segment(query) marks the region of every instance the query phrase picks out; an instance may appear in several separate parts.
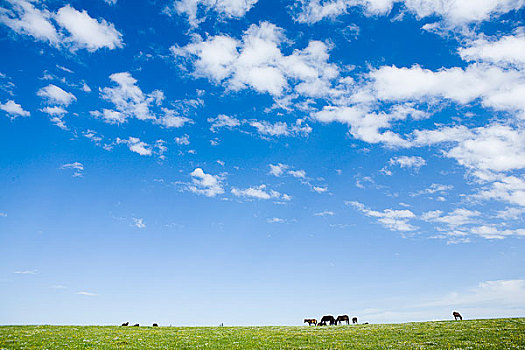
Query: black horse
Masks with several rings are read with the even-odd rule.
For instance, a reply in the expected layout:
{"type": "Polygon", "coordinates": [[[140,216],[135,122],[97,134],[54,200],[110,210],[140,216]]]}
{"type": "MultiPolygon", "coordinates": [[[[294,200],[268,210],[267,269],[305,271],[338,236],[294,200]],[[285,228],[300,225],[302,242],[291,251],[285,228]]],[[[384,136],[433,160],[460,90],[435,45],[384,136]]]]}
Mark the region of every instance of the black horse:
{"type": "Polygon", "coordinates": [[[336,323],[336,319],[331,315],[326,315],[322,317],[320,322],[325,324],[328,323],[331,325],[335,325],[336,323]]]}
{"type": "Polygon", "coordinates": [[[129,324],[129,322],[125,322],[124,324],[123,322],[121,326],[128,326],[129,324]]]}
{"type": "Polygon", "coordinates": [[[158,324],[157,323],[153,323],[152,327],[153,326],[154,327],[158,327],[158,324]]]}
{"type": "Polygon", "coordinates": [[[462,320],[462,317],[460,313],[456,311],[455,311],[452,313],[456,321],[457,319],[462,320]]]}
{"type": "Polygon", "coordinates": [[[139,327],[139,324],[137,323],[138,324],[134,324],[133,327],[139,327]]]}
{"type": "Polygon", "coordinates": [[[359,323],[358,322],[358,318],[357,317],[353,317],[352,319],[352,323],[355,324],[359,323]]]}

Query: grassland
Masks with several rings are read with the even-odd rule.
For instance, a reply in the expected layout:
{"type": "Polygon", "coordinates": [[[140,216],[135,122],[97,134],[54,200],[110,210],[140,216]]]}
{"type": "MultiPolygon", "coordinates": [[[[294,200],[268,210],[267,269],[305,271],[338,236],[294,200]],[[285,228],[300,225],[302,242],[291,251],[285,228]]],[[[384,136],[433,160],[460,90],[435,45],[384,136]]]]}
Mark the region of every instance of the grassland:
{"type": "Polygon", "coordinates": [[[79,326],[0,326],[0,349],[525,349],[525,318],[512,319],[469,320],[459,322],[449,321],[397,324],[336,326],[328,327],[164,327],[155,328],[147,327],[79,326]]]}

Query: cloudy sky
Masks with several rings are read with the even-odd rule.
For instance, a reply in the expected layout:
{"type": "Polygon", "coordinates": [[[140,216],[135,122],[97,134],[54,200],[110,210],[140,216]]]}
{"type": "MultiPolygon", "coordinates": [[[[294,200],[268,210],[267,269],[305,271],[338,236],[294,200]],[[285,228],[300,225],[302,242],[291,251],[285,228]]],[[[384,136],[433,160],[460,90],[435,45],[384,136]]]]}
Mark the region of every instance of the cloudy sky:
{"type": "Polygon", "coordinates": [[[112,324],[126,321],[180,325],[300,324],[305,317],[344,313],[371,322],[399,322],[449,318],[456,309],[466,318],[525,316],[525,132],[525,0],[458,0],[89,0],[0,0],[0,32],[0,323],[112,324]]]}

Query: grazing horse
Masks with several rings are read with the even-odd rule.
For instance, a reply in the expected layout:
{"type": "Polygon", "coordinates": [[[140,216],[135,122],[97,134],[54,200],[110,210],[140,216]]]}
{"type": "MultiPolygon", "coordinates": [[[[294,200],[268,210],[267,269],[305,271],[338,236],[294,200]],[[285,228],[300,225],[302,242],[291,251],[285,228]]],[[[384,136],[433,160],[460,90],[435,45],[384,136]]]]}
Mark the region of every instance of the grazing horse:
{"type": "Polygon", "coordinates": [[[339,324],[342,324],[342,322],[346,322],[348,326],[349,322],[349,316],[347,315],[339,315],[336,320],[336,326],[339,322],[339,324]]]}
{"type": "Polygon", "coordinates": [[[315,319],[304,319],[303,323],[308,323],[309,326],[313,324],[314,326],[317,325],[317,320],[315,319]]]}
{"type": "Polygon", "coordinates": [[[359,323],[358,322],[358,318],[357,317],[353,317],[352,319],[352,323],[355,324],[359,323]]]}
{"type": "Polygon", "coordinates": [[[336,319],[331,315],[326,315],[321,318],[321,322],[324,322],[326,324],[328,321],[330,325],[335,325],[336,323],[336,319]]]}
{"type": "Polygon", "coordinates": [[[318,323],[317,326],[326,326],[326,322],[321,321],[321,322],[318,323]]]}
{"type": "Polygon", "coordinates": [[[153,326],[154,327],[158,327],[158,324],[157,323],[153,323],[152,327],[153,326]]]}
{"type": "Polygon", "coordinates": [[[139,324],[137,323],[138,324],[134,324],[133,327],[139,327],[139,324]]]}
{"type": "Polygon", "coordinates": [[[129,322],[125,322],[124,324],[123,322],[121,326],[128,326],[129,324],[129,322]]]}
{"type": "Polygon", "coordinates": [[[456,321],[457,319],[462,320],[462,317],[460,313],[456,311],[455,311],[452,313],[456,321]]]}

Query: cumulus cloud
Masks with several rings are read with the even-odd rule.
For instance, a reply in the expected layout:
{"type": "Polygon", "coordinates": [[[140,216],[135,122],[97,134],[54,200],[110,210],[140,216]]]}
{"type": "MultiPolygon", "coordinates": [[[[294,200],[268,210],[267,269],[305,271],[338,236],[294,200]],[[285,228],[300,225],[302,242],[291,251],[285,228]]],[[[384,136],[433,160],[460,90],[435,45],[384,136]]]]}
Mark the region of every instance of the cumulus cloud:
{"type": "Polygon", "coordinates": [[[6,112],[11,118],[15,118],[19,116],[24,117],[26,117],[30,116],[30,112],[27,111],[23,109],[21,105],[12,100],[8,100],[5,104],[0,104],[0,109],[6,112]]]}
{"type": "Polygon", "coordinates": [[[46,99],[49,103],[58,104],[66,106],[77,100],[75,96],[71,93],[66,91],[59,87],[53,84],[49,84],[49,85],[38,90],[37,95],[41,97],[46,99]]]}
{"type": "Polygon", "coordinates": [[[180,137],[176,137],[174,138],[175,142],[179,145],[189,145],[190,143],[189,139],[189,135],[186,134],[180,137]]]}
{"type": "Polygon", "coordinates": [[[233,117],[222,114],[221,114],[214,118],[208,118],[207,121],[211,124],[210,129],[213,132],[217,132],[219,129],[224,128],[232,129],[233,128],[241,125],[241,122],[237,119],[233,117]]]}
{"type": "Polygon", "coordinates": [[[319,41],[310,41],[307,47],[301,50],[296,49],[289,55],[284,55],[279,47],[286,40],[282,29],[268,22],[262,22],[258,24],[253,24],[245,31],[241,40],[222,35],[214,36],[205,40],[196,36],[193,42],[183,47],[174,46],[170,49],[177,58],[185,60],[193,66],[194,75],[198,77],[205,77],[217,84],[221,84],[231,90],[236,91],[250,88],[259,93],[267,93],[277,98],[288,92],[293,91],[304,96],[321,97],[330,93],[332,81],[339,75],[339,70],[335,64],[329,63],[328,45],[319,41]]]}
{"type": "Polygon", "coordinates": [[[426,162],[422,157],[416,156],[400,156],[398,157],[394,157],[389,160],[389,164],[392,166],[398,166],[401,168],[407,168],[417,170],[426,164],[426,162]]]}
{"type": "Polygon", "coordinates": [[[357,7],[362,8],[365,15],[385,15],[389,14],[393,7],[394,3],[401,3],[406,10],[414,14],[420,19],[432,16],[440,16],[447,26],[460,26],[475,22],[479,22],[487,20],[494,16],[500,15],[510,11],[519,9],[524,6],[523,0],[478,0],[473,8],[471,0],[443,0],[439,1],[431,0],[330,0],[326,1],[314,0],[299,0],[296,4],[299,10],[295,17],[297,21],[305,23],[315,23],[324,19],[333,19],[340,15],[347,13],[349,7],[357,7]]]}
{"type": "Polygon", "coordinates": [[[393,231],[398,231],[403,232],[414,231],[418,228],[409,223],[410,220],[416,218],[416,215],[411,211],[406,209],[400,210],[386,209],[382,212],[369,209],[363,204],[359,202],[355,201],[350,201],[345,203],[352,206],[367,216],[376,218],[383,226],[393,231]]]}
{"type": "Polygon", "coordinates": [[[290,168],[289,167],[288,165],[280,163],[279,163],[275,165],[271,164],[269,164],[270,169],[269,173],[274,176],[278,177],[283,175],[286,169],[290,168]]]}
{"type": "Polygon", "coordinates": [[[68,5],[63,6],[55,13],[49,11],[41,3],[38,9],[35,2],[24,0],[6,0],[10,5],[10,9],[4,8],[0,10],[0,22],[9,27],[18,34],[29,35],[38,40],[48,42],[56,47],[63,46],[71,48],[72,50],[85,49],[92,52],[102,48],[114,49],[123,47],[122,35],[112,24],[103,19],[98,20],[91,17],[85,10],[79,11],[68,5]]]}
{"type": "Polygon", "coordinates": [[[503,36],[497,39],[482,37],[471,42],[465,47],[459,48],[459,53],[462,58],[467,61],[477,61],[488,62],[503,66],[510,65],[525,67],[525,32],[523,28],[520,28],[517,34],[503,36]]]}
{"type": "Polygon", "coordinates": [[[454,229],[460,226],[471,224],[478,222],[478,217],[482,214],[478,211],[474,211],[462,208],[459,208],[445,215],[441,210],[430,211],[423,213],[421,217],[423,221],[441,223],[446,225],[449,227],[454,229]]]}
{"type": "Polygon", "coordinates": [[[190,174],[192,178],[192,183],[187,186],[188,190],[194,193],[204,195],[207,197],[214,197],[224,193],[224,187],[223,189],[221,178],[217,175],[206,174],[201,168],[197,168],[190,174]]]}
{"type": "Polygon", "coordinates": [[[148,144],[135,137],[130,137],[127,139],[123,139],[117,138],[116,140],[117,144],[125,144],[128,146],[129,150],[143,156],[150,156],[153,154],[153,150],[151,146],[151,145],[148,144]]]}
{"type": "Polygon", "coordinates": [[[107,48],[111,50],[117,48],[123,47],[122,38],[122,34],[116,30],[113,24],[103,19],[97,20],[89,16],[88,11],[79,11],[73,8],[69,4],[58,10],[55,18],[58,24],[69,32],[69,36],[66,41],[72,42],[75,48],[84,48],[92,52],[102,48],[107,48]]]}
{"type": "Polygon", "coordinates": [[[282,194],[279,192],[274,190],[268,189],[266,185],[262,183],[262,185],[251,187],[245,189],[231,188],[231,192],[234,196],[239,197],[251,198],[267,200],[268,199],[276,199],[289,200],[290,198],[287,194],[282,194]]]}
{"type": "Polygon", "coordinates": [[[209,11],[215,11],[220,17],[229,18],[239,18],[244,16],[257,2],[257,0],[178,0],[173,3],[173,8],[168,8],[168,14],[172,11],[176,12],[179,15],[187,16],[189,24],[193,27],[197,26],[201,22],[206,18],[199,18],[199,12],[204,12],[203,16],[209,11]]]}

